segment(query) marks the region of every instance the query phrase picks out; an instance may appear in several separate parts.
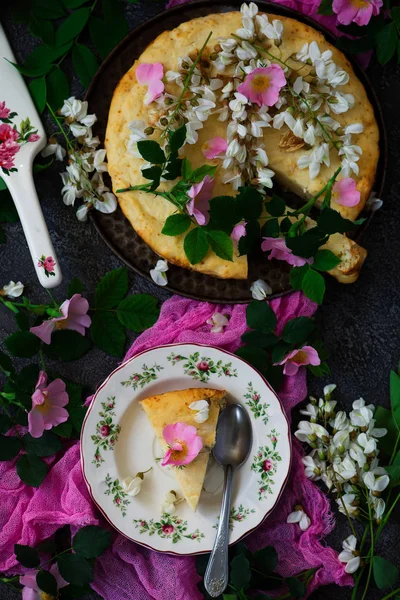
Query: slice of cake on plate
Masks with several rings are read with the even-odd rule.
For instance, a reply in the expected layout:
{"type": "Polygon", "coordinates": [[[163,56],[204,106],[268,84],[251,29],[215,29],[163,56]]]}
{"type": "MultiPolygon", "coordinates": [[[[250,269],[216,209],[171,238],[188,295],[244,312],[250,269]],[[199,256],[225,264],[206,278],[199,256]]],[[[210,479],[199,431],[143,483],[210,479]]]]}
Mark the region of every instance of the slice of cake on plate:
{"type": "MultiPolygon", "coordinates": [[[[166,427],[179,424],[180,428],[194,427],[202,442],[202,448],[195,458],[187,464],[173,467],[176,478],[180,486],[183,495],[194,512],[199,501],[207,469],[210,453],[215,444],[216,430],[219,413],[225,405],[226,392],[208,388],[188,388],[190,389],[169,392],[144,399],[140,403],[147,415],[165,454],[171,449],[163,435],[166,427]]],[[[181,442],[182,452],[185,453],[185,442],[181,442]]]]}

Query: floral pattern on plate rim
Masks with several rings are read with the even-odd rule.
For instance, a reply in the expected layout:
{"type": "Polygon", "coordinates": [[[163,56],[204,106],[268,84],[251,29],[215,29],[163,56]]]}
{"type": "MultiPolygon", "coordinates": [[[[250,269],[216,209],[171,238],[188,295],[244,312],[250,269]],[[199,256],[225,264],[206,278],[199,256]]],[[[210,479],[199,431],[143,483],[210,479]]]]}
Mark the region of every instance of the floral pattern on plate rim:
{"type": "MultiPolygon", "coordinates": [[[[233,531],[236,522],[241,522],[245,520],[251,514],[256,512],[255,509],[244,508],[242,504],[239,504],[238,508],[232,507],[230,510],[229,523],[229,527],[230,531],[233,531]]],[[[212,526],[215,530],[218,528],[220,518],[218,515],[216,524],[212,526]]]]}
{"type": "Polygon", "coordinates": [[[162,538],[171,539],[173,544],[175,544],[185,538],[199,541],[206,536],[197,529],[191,533],[186,533],[188,529],[188,522],[179,518],[180,517],[163,514],[158,522],[153,519],[148,520],[140,519],[133,519],[133,523],[135,524],[135,528],[139,528],[139,534],[148,533],[150,537],[156,533],[162,538]]]}
{"type": "Polygon", "coordinates": [[[108,397],[106,402],[100,402],[103,410],[98,412],[100,419],[96,425],[96,434],[90,436],[96,447],[95,450],[93,463],[98,468],[104,460],[101,454],[100,449],[105,451],[114,449],[115,444],[118,440],[119,434],[121,430],[121,425],[113,423],[113,418],[115,415],[115,396],[108,397]]]}
{"type": "Polygon", "coordinates": [[[32,127],[29,117],[21,121],[18,129],[14,119],[19,115],[15,112],[12,112],[6,105],[5,101],[0,101],[0,168],[2,168],[4,174],[8,175],[19,170],[15,167],[15,156],[23,145],[30,142],[35,142],[41,139],[33,125],[32,127]]]}
{"type": "Polygon", "coordinates": [[[183,364],[184,374],[189,376],[193,379],[204,383],[208,382],[212,374],[217,374],[218,377],[224,376],[229,377],[237,377],[237,370],[232,368],[232,362],[228,362],[224,363],[221,359],[215,362],[209,357],[200,357],[200,352],[195,352],[188,357],[178,354],[172,353],[166,358],[174,367],[178,362],[187,361],[183,364]]]}
{"type": "Polygon", "coordinates": [[[259,487],[258,494],[258,499],[261,500],[266,499],[268,495],[273,493],[272,487],[275,483],[273,476],[278,472],[278,463],[282,461],[282,457],[276,450],[279,435],[274,428],[267,436],[271,440],[272,448],[268,446],[259,446],[257,454],[253,457],[253,461],[251,465],[251,470],[258,474],[259,479],[258,483],[259,487]]]}
{"type": "Polygon", "coordinates": [[[126,517],[126,511],[127,507],[131,502],[127,495],[123,489],[118,478],[117,477],[114,481],[108,472],[105,478],[105,483],[108,489],[104,491],[105,495],[113,497],[113,504],[121,511],[122,517],[126,517]]]}
{"type": "Polygon", "coordinates": [[[142,390],[146,385],[158,379],[158,373],[165,368],[156,363],[151,367],[149,367],[145,364],[142,365],[142,372],[136,372],[130,376],[128,380],[120,382],[123,387],[132,387],[135,391],[139,386],[142,390]]]}
{"type": "Polygon", "coordinates": [[[248,382],[247,391],[244,396],[248,401],[245,403],[250,409],[253,413],[255,419],[259,418],[261,417],[264,424],[267,425],[269,419],[268,410],[270,405],[266,403],[262,403],[260,394],[254,390],[252,382],[248,382]]]}

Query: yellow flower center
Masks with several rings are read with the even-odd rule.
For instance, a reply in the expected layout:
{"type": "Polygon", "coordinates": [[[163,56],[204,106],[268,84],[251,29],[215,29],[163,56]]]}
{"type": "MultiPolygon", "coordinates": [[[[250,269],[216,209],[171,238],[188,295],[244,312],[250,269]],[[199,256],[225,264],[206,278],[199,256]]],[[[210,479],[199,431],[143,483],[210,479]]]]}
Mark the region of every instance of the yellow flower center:
{"type": "Polygon", "coordinates": [[[307,359],[307,355],[305,351],[299,350],[293,358],[292,360],[297,362],[300,363],[304,363],[307,359]]]}
{"type": "Polygon", "coordinates": [[[178,440],[176,441],[182,445],[182,450],[174,450],[171,454],[171,459],[175,461],[182,461],[187,456],[188,452],[188,447],[186,443],[187,442],[180,441],[178,440]]]}
{"type": "Polygon", "coordinates": [[[54,600],[54,596],[51,595],[44,592],[41,592],[41,600],[54,600]]]}
{"type": "Polygon", "coordinates": [[[68,323],[69,325],[68,318],[66,318],[59,321],[56,321],[56,329],[58,330],[62,330],[68,327],[68,323]]]}
{"type": "Polygon", "coordinates": [[[351,0],[351,4],[356,8],[358,9],[362,9],[368,6],[369,2],[369,0],[351,0]]]}
{"type": "Polygon", "coordinates": [[[267,91],[270,85],[270,81],[268,77],[266,75],[262,74],[257,74],[251,81],[251,85],[254,91],[260,93],[267,91]]]}
{"type": "Polygon", "coordinates": [[[48,397],[48,393],[49,392],[45,391],[43,392],[44,400],[43,404],[37,405],[36,408],[38,411],[46,415],[51,407],[51,405],[48,397]]]}

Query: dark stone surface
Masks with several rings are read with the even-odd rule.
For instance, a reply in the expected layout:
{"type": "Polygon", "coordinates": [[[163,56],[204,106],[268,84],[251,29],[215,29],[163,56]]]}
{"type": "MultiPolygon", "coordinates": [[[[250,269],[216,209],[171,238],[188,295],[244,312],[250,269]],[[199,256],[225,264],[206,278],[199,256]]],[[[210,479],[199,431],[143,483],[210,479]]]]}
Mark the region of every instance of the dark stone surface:
{"type": "MultiPolygon", "coordinates": [[[[369,255],[358,282],[350,286],[341,286],[335,281],[329,280],[324,306],[319,309],[317,317],[327,346],[330,351],[331,380],[337,383],[340,389],[339,396],[345,408],[349,408],[353,400],[362,395],[368,402],[388,404],[388,376],[390,368],[395,366],[400,357],[400,273],[399,264],[400,242],[397,203],[400,199],[397,174],[400,168],[400,117],[398,113],[398,100],[400,96],[400,70],[392,63],[384,68],[373,64],[368,71],[383,108],[389,139],[389,164],[383,209],[376,215],[363,240],[369,255]]],[[[58,299],[64,300],[68,281],[75,275],[85,282],[89,302],[96,283],[105,272],[122,265],[99,238],[91,224],[84,225],[77,221],[73,210],[63,204],[60,193],[61,183],[57,167],[35,177],[44,213],[63,268],[64,282],[55,292],[58,299]]],[[[0,284],[19,279],[26,285],[26,293],[34,301],[46,300],[47,296],[37,283],[20,224],[16,223],[5,227],[8,239],[6,245],[0,247],[0,284]]],[[[76,365],[72,363],[62,363],[56,366],[61,376],[77,378],[92,391],[117,364],[118,360],[94,349],[76,365]]],[[[6,13],[4,20],[4,26],[18,61],[22,61],[36,44],[24,26],[13,24],[6,13]]],[[[394,516],[379,545],[379,552],[398,564],[400,531],[399,511],[394,516]]],[[[128,23],[132,27],[162,10],[165,2],[142,0],[140,5],[127,4],[128,23]]],[[[170,294],[136,275],[130,274],[131,292],[151,292],[163,302],[170,294]]],[[[329,586],[319,590],[312,595],[312,599],[343,600],[350,598],[350,590],[329,586]]],[[[335,549],[340,549],[341,542],[349,533],[345,520],[339,517],[336,529],[327,540],[335,549]]],[[[0,341],[14,330],[14,322],[10,313],[0,306],[0,341]]],[[[0,584],[0,598],[6,600],[18,599],[20,595],[0,584]]],[[[310,391],[317,394],[321,393],[323,382],[310,381],[310,391]]],[[[83,92],[78,82],[73,79],[73,93],[80,98],[83,92]]],[[[370,591],[368,600],[383,598],[383,593],[370,591]]],[[[28,361],[20,360],[21,366],[28,361]]],[[[48,132],[52,131],[51,123],[48,132]]]]}

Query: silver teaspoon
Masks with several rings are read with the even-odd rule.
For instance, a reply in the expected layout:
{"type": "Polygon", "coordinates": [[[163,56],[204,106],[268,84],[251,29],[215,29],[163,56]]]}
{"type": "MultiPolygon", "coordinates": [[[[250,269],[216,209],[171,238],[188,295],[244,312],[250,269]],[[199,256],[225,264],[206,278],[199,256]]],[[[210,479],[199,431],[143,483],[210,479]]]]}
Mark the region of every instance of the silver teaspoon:
{"type": "Polygon", "coordinates": [[[225,590],[228,583],[228,557],[229,523],[233,477],[235,470],[241,466],[246,460],[250,451],[252,443],[252,429],[250,420],[246,411],[240,404],[230,404],[221,413],[217,424],[216,443],[213,450],[213,454],[216,460],[224,468],[224,485],[219,524],[212,552],[209,559],[204,579],[205,588],[211,597],[217,597],[225,590]]]}

